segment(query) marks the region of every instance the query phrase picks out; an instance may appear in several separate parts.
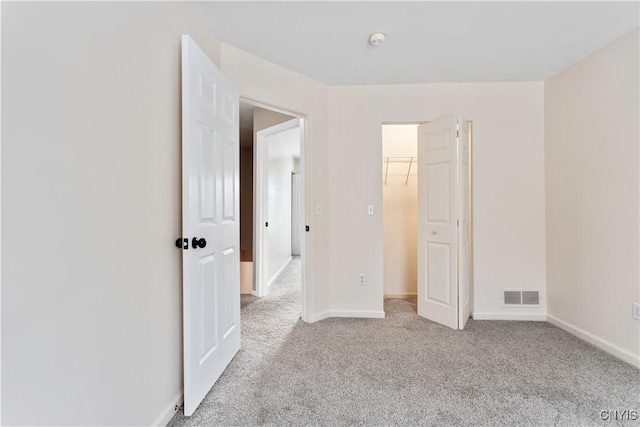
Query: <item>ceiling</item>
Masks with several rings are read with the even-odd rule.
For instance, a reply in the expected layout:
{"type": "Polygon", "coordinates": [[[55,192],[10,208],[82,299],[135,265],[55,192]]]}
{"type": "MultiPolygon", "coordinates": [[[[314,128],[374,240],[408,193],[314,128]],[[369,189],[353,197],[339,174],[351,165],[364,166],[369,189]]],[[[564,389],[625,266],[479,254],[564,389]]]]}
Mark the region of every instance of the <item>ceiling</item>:
{"type": "Polygon", "coordinates": [[[204,11],[216,32],[223,42],[330,85],[356,85],[442,82],[542,81],[639,25],[639,1],[612,2],[573,1],[569,2],[423,2],[371,2],[367,1],[345,2],[213,2],[201,2],[204,11]],[[368,44],[368,35],[376,31],[386,32],[387,39],[383,45],[375,47],[368,44]]]}

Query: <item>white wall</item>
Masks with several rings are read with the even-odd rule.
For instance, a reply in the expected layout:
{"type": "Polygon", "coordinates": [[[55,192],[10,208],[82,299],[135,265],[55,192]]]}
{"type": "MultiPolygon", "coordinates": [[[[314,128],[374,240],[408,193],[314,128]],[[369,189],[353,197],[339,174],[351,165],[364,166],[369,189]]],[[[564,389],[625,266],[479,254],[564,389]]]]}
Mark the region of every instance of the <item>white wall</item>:
{"type": "Polygon", "coordinates": [[[319,82],[274,64],[229,45],[222,44],[222,71],[234,84],[242,97],[305,115],[307,119],[306,133],[308,161],[305,166],[308,177],[306,187],[307,207],[307,225],[310,225],[310,231],[306,236],[311,253],[307,261],[307,287],[309,302],[309,321],[315,321],[327,316],[329,312],[329,250],[329,227],[328,202],[329,198],[328,157],[328,140],[327,87],[319,82]],[[320,204],[322,212],[319,216],[314,213],[316,204],[320,204]]]}
{"type": "Polygon", "coordinates": [[[191,3],[6,3],[2,3],[2,247],[2,425],[151,425],[182,390],[182,315],[181,254],[172,243],[181,233],[180,35],[188,33],[219,64],[219,46],[216,36],[203,19],[199,7],[191,3]]]}
{"type": "Polygon", "coordinates": [[[267,145],[268,160],[267,165],[268,182],[267,187],[267,220],[269,224],[266,230],[265,237],[266,261],[267,273],[266,278],[268,282],[273,281],[281,270],[291,260],[291,177],[294,170],[294,154],[299,153],[300,137],[300,127],[298,126],[268,136],[264,141],[267,145]]]}
{"type": "Polygon", "coordinates": [[[637,28],[545,82],[546,170],[547,269],[548,311],[551,320],[635,364],[639,364],[640,322],[632,318],[632,302],[640,302],[639,250],[639,139],[639,33],[637,28]]]}
{"type": "MultiPolygon", "coordinates": [[[[397,163],[389,162],[388,167],[383,163],[383,182],[385,174],[388,180],[383,184],[384,270],[384,295],[390,297],[405,297],[417,294],[417,163],[397,163]]],[[[382,149],[383,157],[417,157],[417,125],[383,125],[382,130],[382,149]]]]}
{"type": "Polygon", "coordinates": [[[330,133],[329,140],[331,203],[330,207],[331,287],[331,308],[338,313],[356,312],[363,314],[379,315],[383,309],[383,229],[381,215],[367,216],[367,204],[374,203],[378,212],[382,202],[381,134],[380,127],[383,122],[417,122],[432,119],[446,113],[459,113],[474,122],[474,224],[475,314],[496,318],[544,318],[546,307],[533,308],[519,309],[501,307],[501,291],[506,288],[539,289],[544,296],[545,284],[544,159],[543,83],[484,83],[369,86],[329,88],[330,133]],[[367,274],[367,285],[362,287],[358,285],[358,273],[367,274]]]}

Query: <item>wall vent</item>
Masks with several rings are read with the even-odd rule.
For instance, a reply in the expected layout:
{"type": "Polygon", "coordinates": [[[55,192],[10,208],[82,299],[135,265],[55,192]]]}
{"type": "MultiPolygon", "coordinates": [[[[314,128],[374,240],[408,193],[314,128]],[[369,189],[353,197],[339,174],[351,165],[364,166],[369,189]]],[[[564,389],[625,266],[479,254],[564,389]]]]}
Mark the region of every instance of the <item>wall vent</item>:
{"type": "Polygon", "coordinates": [[[536,306],[540,306],[540,292],[538,291],[505,290],[503,293],[503,306],[513,307],[536,306]]]}
{"type": "Polygon", "coordinates": [[[521,297],[521,292],[519,291],[504,291],[504,304],[507,305],[520,305],[522,304],[521,297]]]}

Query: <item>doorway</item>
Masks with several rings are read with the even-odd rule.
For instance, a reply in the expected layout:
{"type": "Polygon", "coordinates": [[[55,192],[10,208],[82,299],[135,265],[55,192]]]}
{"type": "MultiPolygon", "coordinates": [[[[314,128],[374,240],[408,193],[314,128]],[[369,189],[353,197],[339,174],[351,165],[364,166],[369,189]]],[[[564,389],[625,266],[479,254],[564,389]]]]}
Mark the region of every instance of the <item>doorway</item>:
{"type": "Polygon", "coordinates": [[[241,99],[240,106],[240,163],[241,269],[241,293],[260,298],[267,297],[273,286],[277,287],[284,279],[289,287],[292,281],[299,283],[302,298],[301,305],[302,319],[306,320],[305,294],[305,276],[306,258],[304,223],[305,201],[305,163],[304,159],[305,127],[305,118],[297,114],[241,99]]]}
{"type": "Polygon", "coordinates": [[[416,299],[417,295],[417,217],[418,213],[417,198],[417,124],[405,124],[401,125],[382,125],[383,209],[384,273],[384,298],[416,299]]]}
{"type": "Polygon", "coordinates": [[[459,116],[452,115],[419,124],[382,124],[384,272],[384,298],[417,299],[417,312],[421,316],[454,329],[463,329],[471,314],[473,303],[472,212],[471,123],[459,116]]]}

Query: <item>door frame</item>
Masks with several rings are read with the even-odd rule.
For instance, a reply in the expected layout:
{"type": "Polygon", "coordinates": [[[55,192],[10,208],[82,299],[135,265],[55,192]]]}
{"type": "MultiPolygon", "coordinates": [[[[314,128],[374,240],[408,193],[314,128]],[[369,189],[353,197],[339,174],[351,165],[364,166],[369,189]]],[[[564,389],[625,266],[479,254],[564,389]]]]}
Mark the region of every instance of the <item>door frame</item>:
{"type": "MultiPolygon", "coordinates": [[[[473,180],[473,154],[474,150],[473,139],[473,120],[469,120],[465,116],[469,138],[469,214],[469,251],[468,258],[469,290],[470,294],[469,296],[471,308],[471,318],[473,318],[475,300],[474,296],[475,292],[474,279],[474,225],[473,204],[474,200],[473,195],[474,191],[473,180]]],[[[431,120],[415,121],[409,120],[405,121],[401,120],[384,121],[380,124],[381,128],[385,125],[421,125],[432,122],[431,120]]],[[[381,194],[381,200],[384,200],[384,184],[381,184],[380,188],[381,194]]],[[[381,152],[383,146],[382,131],[380,140],[381,152]]],[[[384,277],[384,258],[385,254],[383,246],[383,279],[384,277]]],[[[384,215],[384,203],[382,203],[381,210],[381,215],[384,215]]],[[[384,235],[384,221],[382,221],[382,235],[384,235]]],[[[383,287],[382,297],[384,302],[384,285],[383,287]]]]}
{"type": "MultiPolygon", "coordinates": [[[[296,227],[302,220],[301,216],[297,215],[297,211],[302,215],[302,209],[296,209],[296,203],[299,205],[301,198],[302,191],[301,180],[301,176],[298,168],[298,172],[292,172],[291,177],[291,181],[292,189],[291,196],[292,210],[291,208],[292,236],[291,242],[292,250],[292,257],[295,247],[297,252],[295,256],[301,256],[301,246],[297,245],[296,240],[296,235],[294,231],[296,227]],[[297,186],[296,186],[296,180],[298,181],[297,186]],[[297,187],[298,191],[296,191],[296,187],[297,187]]],[[[301,228],[297,233],[304,232],[301,228]]],[[[298,157],[298,166],[301,160],[298,157]]],[[[302,235],[297,236],[301,239],[302,235]]]]}
{"type": "MultiPolygon", "coordinates": [[[[274,133],[300,125],[300,167],[301,185],[302,219],[303,224],[307,225],[310,216],[308,210],[311,204],[309,203],[312,185],[312,176],[310,172],[311,154],[309,147],[308,120],[306,115],[240,96],[240,102],[291,116],[298,120],[296,124],[291,120],[257,132],[257,139],[254,143],[253,150],[254,159],[253,166],[253,222],[254,226],[253,237],[254,287],[252,294],[259,297],[264,296],[266,289],[266,279],[264,275],[264,233],[264,210],[266,192],[264,186],[266,182],[265,175],[266,171],[267,153],[261,140],[274,133]]],[[[310,322],[309,316],[312,305],[312,294],[308,290],[311,274],[311,267],[312,251],[309,242],[309,234],[305,231],[302,236],[301,258],[301,317],[304,322],[310,322]]]]}
{"type": "Polygon", "coordinates": [[[474,198],[473,197],[474,192],[473,187],[473,121],[468,119],[467,120],[469,143],[469,198],[468,202],[469,208],[469,253],[468,257],[469,269],[469,289],[470,295],[469,295],[471,310],[471,318],[473,318],[475,298],[474,297],[475,290],[474,285],[474,218],[473,214],[474,210],[473,203],[474,198]]]}

